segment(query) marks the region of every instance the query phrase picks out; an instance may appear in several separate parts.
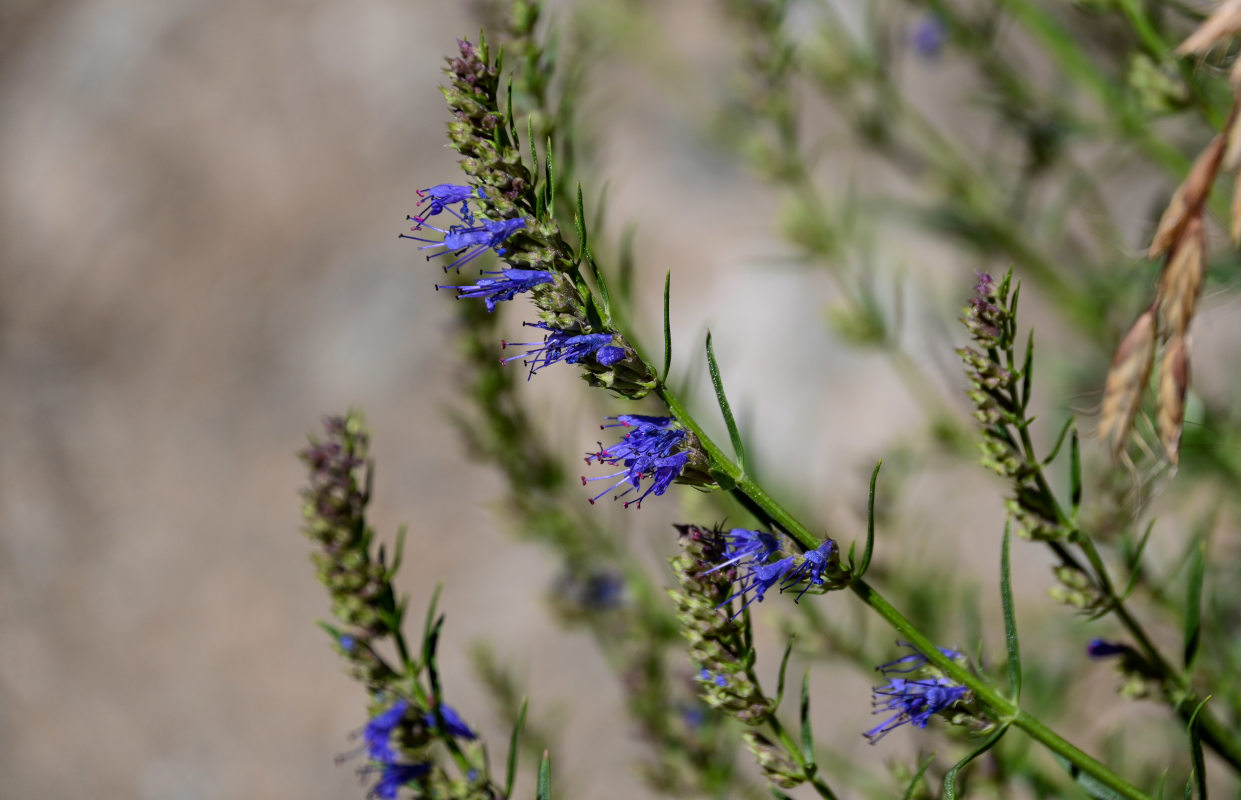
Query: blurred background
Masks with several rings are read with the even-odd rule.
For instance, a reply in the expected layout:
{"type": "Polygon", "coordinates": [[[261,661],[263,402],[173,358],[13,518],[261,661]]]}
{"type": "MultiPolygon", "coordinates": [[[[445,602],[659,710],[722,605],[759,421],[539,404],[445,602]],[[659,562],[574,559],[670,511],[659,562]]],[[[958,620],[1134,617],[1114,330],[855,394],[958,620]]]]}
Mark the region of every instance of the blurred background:
{"type": "MultiPolygon", "coordinates": [[[[506,537],[497,477],[467,459],[443,412],[456,403],[452,296],[432,290],[441,273],[398,237],[422,187],[458,178],[438,86],[443,57],[480,27],[472,5],[431,0],[254,3],[235,0],[9,0],[0,11],[0,650],[0,784],[7,796],[125,798],[361,797],[351,765],[333,765],[365,718],[361,690],[348,680],[312,620],[329,612],[298,532],[302,468],[293,456],[323,414],[361,406],[375,431],[375,525],[386,538],[405,520],[411,531],[403,582],[416,616],[440,580],[449,624],[441,655],[454,705],[498,745],[505,737],[469,668],[470,645],[484,639],[565,729],[558,773],[579,799],[643,793],[632,766],[641,746],[627,732],[617,684],[586,635],[558,629],[543,599],[556,573],[535,548],[506,537]]],[[[608,231],[636,222],[637,293],[648,346],[656,347],[661,276],[672,268],[675,330],[687,363],[708,327],[761,463],[809,517],[857,529],[870,465],[923,414],[887,361],[845,346],[827,323],[839,290],[824,273],[797,269],[773,222],[779,199],[731,151],[716,126],[737,65],[729,30],[707,0],[651,4],[551,3],[557,21],[593,19],[583,30],[599,47],[580,112],[593,155],[581,169],[590,194],[608,184],[608,231]]],[[[887,275],[915,274],[919,290],[904,299],[910,351],[944,377],[929,388],[964,414],[947,342],[980,260],[961,261],[939,238],[908,231],[875,234],[871,252],[887,275]]],[[[911,478],[891,523],[937,507],[912,552],[993,575],[1003,511],[996,483],[965,465],[911,478]]],[[[531,386],[567,459],[591,447],[599,435],[576,378],[550,369],[531,386]]],[[[903,73],[931,116],[971,130],[968,73],[949,62],[909,60],[903,73]]],[[[844,136],[832,139],[816,173],[830,186],[917,187],[893,174],[864,168],[844,136]]],[[[668,551],[675,503],[640,511],[599,507],[651,555],[668,551]]],[[[1121,211],[1158,205],[1169,181],[1132,172],[1115,195],[1121,211]]],[[[843,742],[866,758],[883,759],[856,735],[871,719],[863,702],[830,712],[843,742]]],[[[1017,580],[1024,597],[1043,598],[1049,561],[1032,551],[1017,580]]],[[[1128,226],[1116,248],[1134,255],[1147,228],[1128,226]]],[[[1057,420],[1097,399],[1048,400],[1057,420]]],[[[842,127],[825,108],[810,108],[811,128],[842,127]]],[[[1205,353],[1231,340],[1207,322],[1205,353]]],[[[1046,329],[1048,351],[1074,340],[1064,330],[1046,329]]],[[[1078,366],[1101,382],[1106,353],[1078,366]]],[[[868,682],[855,674],[844,696],[863,698],[868,682]]]]}

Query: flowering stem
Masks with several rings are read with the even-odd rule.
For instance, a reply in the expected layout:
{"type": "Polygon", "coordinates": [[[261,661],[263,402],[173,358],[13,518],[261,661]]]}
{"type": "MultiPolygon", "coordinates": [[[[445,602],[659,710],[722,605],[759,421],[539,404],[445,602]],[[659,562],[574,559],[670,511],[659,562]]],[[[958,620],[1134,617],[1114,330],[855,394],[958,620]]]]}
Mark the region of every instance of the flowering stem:
{"type": "MultiPolygon", "coordinates": [[[[960,685],[968,687],[995,714],[997,723],[1011,723],[1089,775],[1129,800],[1150,800],[1149,796],[1130,784],[1105,765],[1070,743],[956,661],[947,657],[903,615],[860,577],[849,586],[859,598],[886,621],[935,666],[960,685]]],[[[778,503],[737,465],[705,434],[677,396],[667,386],[660,384],[655,389],[678,421],[694,433],[711,459],[713,466],[735,482],[734,491],[742,494],[759,507],[793,539],[808,551],[821,544],[817,537],[778,503]]]]}
{"type": "Polygon", "coordinates": [[[906,618],[863,580],[859,579],[850,586],[861,600],[882,617],[932,664],[944,672],[949,678],[966,687],[995,713],[999,724],[1011,723],[1048,748],[1122,796],[1134,800],[1150,800],[1149,796],[1130,784],[1105,765],[1071,744],[955,660],[947,657],[906,618]]]}

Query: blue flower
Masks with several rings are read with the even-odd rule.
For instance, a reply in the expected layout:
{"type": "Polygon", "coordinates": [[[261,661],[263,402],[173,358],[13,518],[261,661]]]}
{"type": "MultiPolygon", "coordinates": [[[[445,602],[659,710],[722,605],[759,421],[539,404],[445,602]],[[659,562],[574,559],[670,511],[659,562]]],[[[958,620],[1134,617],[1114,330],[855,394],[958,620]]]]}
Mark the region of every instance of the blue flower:
{"type": "MultiPolygon", "coordinates": [[[[896,660],[878,666],[877,670],[884,674],[894,673],[907,674],[925,666],[929,663],[927,659],[922,653],[915,651],[896,660]]],[[[953,660],[960,660],[964,659],[963,653],[951,648],[937,648],[942,655],[953,660]]],[[[898,642],[899,645],[913,649],[912,645],[907,642],[898,642]]]]}
{"type": "MultiPolygon", "coordinates": [[[[458,738],[473,740],[478,737],[466,724],[451,706],[441,703],[438,707],[438,714],[443,720],[446,732],[450,735],[458,738]]],[[[438,728],[437,711],[428,711],[424,718],[428,727],[434,729],[438,728]]]]}
{"type": "Polygon", "coordinates": [[[1098,659],[1128,654],[1132,649],[1123,644],[1108,641],[1096,638],[1091,641],[1087,647],[1087,654],[1092,658],[1098,659]]]}
{"type": "Polygon", "coordinates": [[[909,32],[909,43],[916,54],[927,60],[934,60],[938,58],[941,52],[947,36],[946,26],[942,20],[933,14],[926,14],[919,19],[909,32]]]}
{"type": "Polygon", "coordinates": [[[615,483],[588,501],[593,504],[607,493],[628,483],[630,487],[616,497],[622,497],[641,488],[641,480],[651,480],[650,485],[637,499],[624,502],[625,508],[632,503],[639,505],[649,494],[662,495],[688,464],[689,453],[677,450],[687,437],[686,430],[674,427],[672,418],[635,415],[620,415],[612,418],[616,423],[604,424],[601,428],[622,426],[629,429],[618,443],[594,453],[587,454],[586,462],[596,461],[615,466],[623,466],[622,470],[608,475],[591,478],[581,477],[584,486],[591,481],[619,478],[615,483]]]}
{"type": "Polygon", "coordinates": [[[765,563],[779,548],[779,541],[773,534],[749,529],[735,528],[722,535],[725,545],[725,559],[704,574],[710,573],[735,564],[742,565],[747,562],[758,563],[765,563]]]}
{"type": "MultiPolygon", "coordinates": [[[[411,219],[418,219],[422,220],[446,211],[456,216],[468,225],[473,223],[473,215],[468,206],[468,200],[476,194],[472,187],[449,184],[439,184],[426,189],[416,190],[420,199],[418,205],[428,207],[420,210],[421,217],[407,217],[411,219]],[[448,206],[461,203],[460,211],[456,211],[448,206]]],[[[486,199],[480,187],[477,191],[477,198],[486,199]]]]}
{"type": "Polygon", "coordinates": [[[747,565],[748,571],[738,582],[741,588],[721,603],[721,607],[729,603],[736,598],[752,592],[752,596],[743,602],[741,606],[733,615],[734,618],[753,602],[763,600],[766,592],[774,585],[783,581],[795,562],[795,557],[789,556],[774,562],[768,563],[760,563],[752,561],[747,565]]]}
{"type": "Polygon", "coordinates": [[[714,674],[704,667],[701,670],[698,676],[701,681],[713,683],[717,686],[722,687],[726,686],[728,682],[726,677],[722,674],[714,674]]]}
{"type": "Polygon", "coordinates": [[[456,259],[444,267],[444,272],[454,268],[459,272],[461,267],[489,250],[493,250],[500,256],[507,251],[500,245],[516,231],[527,227],[523,218],[496,221],[484,220],[477,226],[462,226],[454,225],[446,230],[427,224],[425,218],[409,217],[419,224],[410,230],[418,231],[426,228],[444,235],[441,241],[401,234],[399,238],[409,238],[417,241],[428,242],[417,249],[444,248],[444,251],[427,256],[428,261],[434,257],[451,253],[456,259]]]}
{"type": "Polygon", "coordinates": [[[969,689],[944,678],[932,678],[920,680],[894,678],[886,685],[873,689],[875,713],[895,712],[881,724],[862,734],[873,744],[893,730],[907,723],[924,729],[932,716],[945,710],[965,697],[969,689]]]}
{"type": "Polygon", "coordinates": [[[390,736],[404,716],[409,706],[406,700],[400,699],[389,709],[374,716],[365,726],[362,733],[365,751],[369,759],[382,762],[392,762],[398,757],[390,743],[390,736]]]}
{"type": "Polygon", "coordinates": [[[348,653],[353,651],[356,645],[356,641],[354,637],[348,634],[341,634],[338,640],[338,643],[342,650],[348,653]]]}
{"type": "Polygon", "coordinates": [[[379,767],[380,779],[370,791],[368,797],[392,800],[397,797],[399,789],[410,781],[423,777],[430,771],[431,767],[430,763],[410,764],[393,763],[388,762],[379,767]]]}
{"type": "MultiPolygon", "coordinates": [[[[862,734],[873,744],[893,730],[907,723],[924,729],[932,716],[942,712],[966,698],[969,689],[947,678],[929,675],[923,678],[890,678],[887,684],[873,689],[873,704],[876,714],[891,713],[881,724],[862,734]]],[[[928,666],[928,660],[920,653],[915,652],[877,667],[882,674],[908,674],[928,666]]],[[[952,649],[939,648],[941,653],[952,659],[963,658],[962,654],[952,649]]]]}
{"type": "Polygon", "coordinates": [[[543,342],[510,342],[502,339],[501,347],[517,346],[534,348],[521,354],[500,360],[505,363],[521,359],[530,368],[528,379],[540,369],[561,361],[572,364],[579,363],[591,354],[600,365],[608,366],[622,359],[625,354],[624,348],[614,345],[614,336],[608,333],[590,334],[577,334],[552,328],[545,322],[523,324],[550,331],[543,342]]]}
{"type": "Polygon", "coordinates": [[[817,548],[804,554],[803,560],[785,576],[784,584],[781,588],[782,592],[803,580],[807,580],[807,585],[798,595],[794,602],[799,602],[801,598],[812,585],[822,585],[825,581],[823,574],[829,564],[829,560],[835,548],[835,543],[828,538],[817,548]]]}
{"type": "Polygon", "coordinates": [[[460,286],[436,285],[436,289],[455,289],[458,293],[457,298],[483,298],[489,312],[493,313],[498,302],[511,300],[516,294],[528,291],[538,285],[552,282],[555,276],[548,271],[507,268],[498,271],[481,271],[485,275],[503,275],[500,279],[482,278],[475,285],[460,286]]]}

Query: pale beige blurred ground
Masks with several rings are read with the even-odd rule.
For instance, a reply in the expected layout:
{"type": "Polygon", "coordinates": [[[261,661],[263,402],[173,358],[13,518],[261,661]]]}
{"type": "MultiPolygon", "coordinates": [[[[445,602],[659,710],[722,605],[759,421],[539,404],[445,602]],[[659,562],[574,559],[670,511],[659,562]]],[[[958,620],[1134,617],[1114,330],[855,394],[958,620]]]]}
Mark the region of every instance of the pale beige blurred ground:
{"type": "MultiPolygon", "coordinates": [[[[455,178],[437,86],[441,56],[477,27],[460,4],[443,0],[340,2],[34,1],[8,4],[0,32],[0,530],[0,794],[6,797],[167,799],[362,796],[350,769],[331,764],[361,719],[362,701],[310,621],[327,611],[297,531],[300,468],[291,455],[324,412],[361,405],[377,433],[376,526],[388,534],[405,518],[413,524],[404,585],[419,610],[440,579],[449,618],[443,658],[455,705],[499,744],[503,736],[466,666],[468,645],[483,637],[532,685],[536,707],[562,707],[568,727],[559,767],[578,799],[644,795],[631,767],[641,749],[619,714],[617,688],[586,636],[556,631],[540,601],[552,571],[534,548],[511,543],[496,522],[494,476],[466,462],[440,411],[454,403],[450,298],[431,290],[437,274],[395,237],[419,187],[455,178]]],[[[614,220],[635,219],[651,308],[664,270],[673,267],[678,338],[687,352],[710,325],[744,419],[765,443],[760,456],[818,518],[855,523],[865,466],[918,413],[885,366],[833,343],[821,317],[834,292],[822,276],[756,268],[781,249],[764,206],[773,196],[720,154],[704,150],[694,112],[711,108],[733,55],[697,0],[668,6],[660,33],[677,43],[644,71],[601,70],[585,113],[601,115],[599,144],[614,220]],[[685,86],[696,92],[687,103],[671,96],[685,86]]],[[[969,473],[929,475],[910,489],[932,507],[985,480],[969,473]]],[[[856,749],[867,721],[864,679],[851,677],[845,695],[859,701],[830,715],[856,749]]],[[[651,550],[676,512],[670,504],[641,518],[602,507],[651,550]]],[[[945,271],[942,252],[921,242],[887,248],[934,286],[945,271]]],[[[550,373],[534,390],[554,410],[577,407],[578,380],[550,373]]],[[[914,298],[912,314],[951,315],[961,287],[914,298]]],[[[969,565],[989,575],[999,547],[993,538],[963,551],[969,565]]],[[[586,426],[556,433],[569,454],[593,442],[597,432],[586,426]]],[[[992,495],[978,526],[996,531],[1002,511],[992,495]]]]}

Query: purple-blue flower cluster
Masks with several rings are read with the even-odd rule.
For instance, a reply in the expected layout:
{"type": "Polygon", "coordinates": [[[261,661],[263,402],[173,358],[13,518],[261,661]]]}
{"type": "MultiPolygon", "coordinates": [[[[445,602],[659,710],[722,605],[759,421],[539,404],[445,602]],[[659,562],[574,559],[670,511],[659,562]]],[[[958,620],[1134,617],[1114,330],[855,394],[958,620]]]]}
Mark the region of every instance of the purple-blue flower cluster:
{"type": "Polygon", "coordinates": [[[506,268],[494,271],[480,271],[484,275],[497,275],[502,277],[496,278],[480,278],[476,284],[459,286],[446,286],[436,285],[436,289],[456,289],[458,299],[473,298],[480,298],[484,300],[487,310],[493,312],[499,302],[512,300],[516,294],[528,291],[536,286],[553,282],[555,276],[547,271],[527,269],[506,268]]]}
{"type": "Polygon", "coordinates": [[[473,225],[474,218],[467,201],[476,195],[480,199],[487,199],[481,187],[476,192],[468,186],[448,184],[439,184],[426,189],[416,190],[419,197],[418,207],[427,206],[419,212],[423,220],[447,211],[468,225],[473,225]],[[461,204],[459,212],[450,207],[457,203],[461,204]]]}
{"type": "MultiPolygon", "coordinates": [[[[889,678],[888,683],[873,689],[874,714],[890,714],[883,722],[863,734],[873,744],[893,730],[907,723],[919,728],[925,728],[932,716],[943,712],[966,699],[969,694],[969,689],[932,671],[925,656],[916,651],[876,668],[884,675],[905,675],[924,670],[924,676],[916,678],[902,677],[889,678]]],[[[954,660],[964,659],[960,652],[945,648],[938,648],[943,655],[954,660]]],[[[911,649],[912,645],[901,643],[911,649]]]]}
{"type": "Polygon", "coordinates": [[[835,542],[829,539],[823,541],[818,547],[799,556],[785,555],[772,562],[773,557],[781,555],[779,539],[771,533],[738,528],[723,534],[725,550],[723,559],[704,574],[731,567],[737,571],[736,591],[719,605],[724,606],[739,597],[749,596],[734,614],[739,614],[753,602],[762,601],[767,591],[778,585],[781,593],[805,581],[805,586],[794,600],[798,602],[810,587],[824,585],[828,579],[827,573],[833,565],[833,556],[837,554],[835,542]]]}
{"type": "Polygon", "coordinates": [[[520,217],[506,220],[481,220],[480,224],[467,226],[455,225],[445,229],[430,225],[425,218],[409,216],[419,224],[410,229],[418,232],[427,229],[443,234],[441,239],[436,239],[400,234],[400,238],[406,238],[427,243],[420,246],[419,250],[442,248],[442,251],[427,256],[427,260],[443,255],[452,254],[456,258],[442,269],[446,272],[453,268],[459,273],[461,267],[490,250],[502,255],[507,251],[501,246],[509,236],[526,227],[525,220],[520,217]]]}
{"type": "Polygon", "coordinates": [[[371,718],[361,731],[363,742],[362,749],[370,763],[358,770],[360,775],[367,776],[378,773],[379,777],[367,796],[389,800],[397,797],[399,789],[411,781],[426,776],[431,768],[431,763],[407,763],[400,761],[400,757],[392,743],[393,734],[404,719],[410,707],[407,701],[399,698],[392,706],[371,718]]]}
{"type": "MultiPolygon", "coordinates": [[[[393,735],[404,722],[409,722],[416,718],[409,715],[411,704],[403,699],[397,699],[390,707],[374,715],[361,730],[362,747],[345,758],[364,753],[370,763],[359,769],[359,774],[365,776],[379,774],[378,779],[368,796],[385,800],[396,798],[400,788],[411,781],[424,777],[431,771],[432,764],[428,762],[410,763],[403,761],[393,742],[393,735]]],[[[443,733],[456,739],[475,740],[477,736],[450,705],[440,704],[437,708],[422,714],[422,722],[426,730],[437,731],[442,720],[443,733]]]]}
{"type": "Polygon", "coordinates": [[[535,323],[523,323],[527,326],[549,331],[542,342],[512,342],[502,339],[501,348],[516,347],[526,347],[533,348],[521,354],[502,359],[502,363],[509,363],[520,359],[529,369],[528,379],[540,369],[561,361],[571,364],[576,364],[591,356],[602,366],[610,366],[625,357],[625,349],[614,344],[614,336],[608,333],[592,334],[577,334],[555,329],[543,322],[535,323]]]}
{"type": "Polygon", "coordinates": [[[618,479],[612,485],[588,501],[592,504],[611,491],[628,484],[628,488],[616,496],[616,500],[640,489],[643,480],[649,480],[650,484],[640,496],[624,503],[625,508],[634,503],[640,508],[641,501],[651,494],[662,495],[684,469],[689,459],[689,453],[681,448],[688,435],[685,430],[675,425],[671,418],[639,415],[621,415],[609,418],[617,421],[600,427],[622,427],[628,429],[619,442],[609,447],[586,455],[587,465],[593,461],[623,468],[618,472],[592,478],[582,477],[583,486],[592,481],[618,479]]]}

